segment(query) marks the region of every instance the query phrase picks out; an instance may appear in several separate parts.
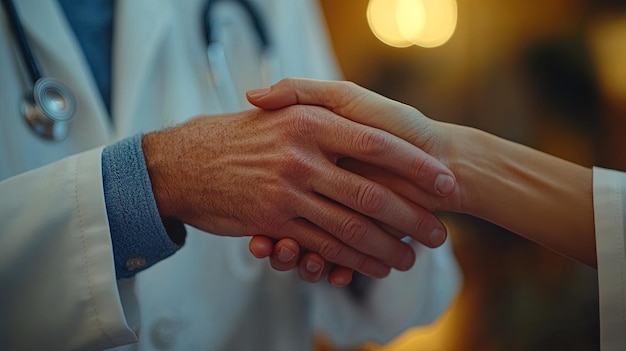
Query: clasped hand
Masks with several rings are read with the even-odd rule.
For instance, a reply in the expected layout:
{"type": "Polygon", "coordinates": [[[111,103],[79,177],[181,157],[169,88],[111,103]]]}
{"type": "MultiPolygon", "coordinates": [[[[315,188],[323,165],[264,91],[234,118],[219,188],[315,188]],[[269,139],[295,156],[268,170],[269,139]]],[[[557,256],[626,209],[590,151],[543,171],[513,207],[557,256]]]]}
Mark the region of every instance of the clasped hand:
{"type": "MultiPolygon", "coordinates": [[[[312,259],[332,264],[350,274],[352,269],[373,277],[385,277],[391,269],[408,270],[413,264],[416,257],[411,247],[399,239],[408,236],[430,247],[440,246],[445,240],[447,230],[432,212],[440,198],[450,195],[455,190],[455,180],[451,171],[442,163],[420,148],[379,128],[372,119],[371,110],[350,120],[339,115],[353,115],[361,109],[369,107],[359,105],[359,96],[344,100],[312,101],[298,101],[298,96],[292,92],[298,82],[301,89],[307,84],[315,84],[309,88],[319,89],[318,82],[286,80],[273,87],[273,91],[249,96],[250,101],[265,109],[224,115],[199,117],[177,127],[146,135],[143,140],[143,147],[157,205],[162,217],[176,219],[207,232],[227,236],[257,236],[257,247],[252,241],[251,248],[259,256],[269,255],[273,247],[263,240],[289,239],[277,245],[278,253],[282,247],[313,253],[312,259]],[[398,193],[393,184],[409,184],[418,196],[398,193]],[[327,109],[311,105],[325,105],[327,109]]],[[[323,269],[316,276],[327,274],[328,269],[323,269]]],[[[336,89],[346,89],[341,84],[336,89]]]]}

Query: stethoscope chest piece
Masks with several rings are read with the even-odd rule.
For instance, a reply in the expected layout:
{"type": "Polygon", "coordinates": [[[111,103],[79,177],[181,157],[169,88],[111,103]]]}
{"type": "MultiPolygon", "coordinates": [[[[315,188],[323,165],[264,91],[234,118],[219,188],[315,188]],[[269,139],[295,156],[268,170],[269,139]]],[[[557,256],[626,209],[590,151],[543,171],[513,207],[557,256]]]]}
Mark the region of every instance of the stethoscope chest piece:
{"type": "Polygon", "coordinates": [[[47,77],[42,77],[36,81],[33,87],[32,93],[25,97],[22,106],[22,113],[26,122],[32,130],[40,136],[46,139],[57,141],[65,139],[69,132],[70,123],[73,118],[76,107],[76,101],[70,90],[64,85],[55,79],[47,77]]]}

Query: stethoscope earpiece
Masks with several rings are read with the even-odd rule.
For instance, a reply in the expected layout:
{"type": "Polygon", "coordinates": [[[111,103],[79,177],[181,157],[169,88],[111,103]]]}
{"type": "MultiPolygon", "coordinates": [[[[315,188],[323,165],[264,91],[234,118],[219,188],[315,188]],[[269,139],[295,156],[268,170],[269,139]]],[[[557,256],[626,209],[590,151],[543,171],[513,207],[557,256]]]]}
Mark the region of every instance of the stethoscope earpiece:
{"type": "Polygon", "coordinates": [[[36,80],[31,94],[27,95],[24,99],[22,107],[22,113],[30,128],[40,136],[46,139],[57,141],[63,140],[67,137],[69,130],[69,126],[76,110],[76,101],[70,89],[57,80],[48,77],[44,77],[36,80]]]}

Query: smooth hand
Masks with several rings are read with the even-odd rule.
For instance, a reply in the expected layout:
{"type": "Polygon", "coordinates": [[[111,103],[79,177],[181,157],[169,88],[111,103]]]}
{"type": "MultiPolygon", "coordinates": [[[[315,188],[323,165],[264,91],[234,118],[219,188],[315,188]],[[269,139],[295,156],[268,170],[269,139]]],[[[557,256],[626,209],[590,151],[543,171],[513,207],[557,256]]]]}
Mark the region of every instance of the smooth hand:
{"type": "Polygon", "coordinates": [[[385,277],[391,268],[405,270],[411,267],[415,259],[413,249],[396,238],[407,235],[431,247],[439,246],[445,239],[445,228],[431,212],[388,188],[336,165],[346,159],[358,160],[392,172],[409,180],[436,199],[454,192],[455,181],[451,171],[441,163],[410,143],[381,130],[340,117],[331,111],[316,106],[293,106],[275,111],[253,110],[235,114],[196,118],[178,127],[146,135],[143,140],[143,147],[157,205],[163,218],[175,218],[205,231],[225,236],[243,236],[266,235],[274,239],[291,238],[309,252],[317,253],[326,261],[376,277],[385,277]]]}
{"type": "MultiPolygon", "coordinates": [[[[286,79],[271,87],[249,92],[247,97],[251,103],[261,108],[269,110],[278,109],[297,104],[321,106],[339,115],[358,123],[384,130],[408,141],[422,150],[446,163],[448,152],[443,124],[429,119],[412,107],[383,97],[349,82],[321,81],[298,79],[286,79]]],[[[459,208],[460,204],[460,192],[459,187],[443,196],[439,193],[430,191],[415,179],[361,160],[348,157],[339,160],[338,165],[364,177],[386,186],[397,194],[409,199],[415,204],[430,211],[459,208]]],[[[250,248],[254,255],[260,258],[269,256],[273,267],[280,270],[285,270],[298,267],[301,275],[307,281],[318,281],[330,270],[329,280],[336,285],[344,285],[349,282],[350,272],[342,268],[332,268],[316,255],[308,253],[304,256],[299,257],[295,254],[300,252],[297,244],[291,241],[280,241],[275,243],[267,238],[255,237],[251,240],[250,248]]],[[[383,223],[381,227],[397,236],[394,223],[383,223]]]]}
{"type": "MultiPolygon", "coordinates": [[[[593,208],[592,169],[582,166],[472,128],[432,121],[413,108],[382,97],[350,83],[303,80],[286,80],[268,89],[251,92],[248,97],[251,102],[262,108],[271,109],[297,104],[319,105],[356,122],[382,129],[406,140],[441,161],[455,173],[456,189],[447,197],[433,196],[406,178],[391,173],[384,169],[364,165],[362,161],[351,161],[343,166],[384,185],[427,209],[464,213],[484,219],[594,268],[597,261],[593,208]]],[[[283,243],[278,242],[279,250],[283,243]]]]}

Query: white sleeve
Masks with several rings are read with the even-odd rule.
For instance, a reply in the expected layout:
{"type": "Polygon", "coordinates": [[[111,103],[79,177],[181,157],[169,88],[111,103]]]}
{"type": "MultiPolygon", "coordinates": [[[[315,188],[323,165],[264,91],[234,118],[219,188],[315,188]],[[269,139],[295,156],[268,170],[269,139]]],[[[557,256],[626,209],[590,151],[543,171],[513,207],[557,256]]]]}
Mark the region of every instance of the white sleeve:
{"type": "Polygon", "coordinates": [[[353,299],[344,288],[334,288],[325,283],[315,284],[313,307],[316,328],[331,339],[333,343],[339,347],[354,347],[368,341],[386,343],[410,327],[431,324],[448,308],[460,287],[460,273],[449,242],[436,249],[431,249],[413,242],[417,255],[417,259],[412,269],[405,272],[394,271],[387,277],[380,280],[372,280],[364,299],[360,301],[353,299]]]}
{"type": "Polygon", "coordinates": [[[115,277],[112,249],[102,187],[101,164],[101,149],[94,149],[0,182],[0,329],[0,349],[15,350],[45,350],[101,349],[127,343],[135,342],[137,338],[126,322],[115,277]]]}
{"type": "Polygon", "coordinates": [[[600,298],[600,341],[602,350],[626,350],[626,252],[624,248],[624,220],[626,197],[626,173],[599,168],[593,168],[593,204],[596,235],[596,247],[598,258],[598,282],[600,298]]]}
{"type": "Polygon", "coordinates": [[[624,223],[626,196],[626,173],[598,168],[593,168],[593,199],[598,271],[598,279],[600,302],[601,350],[626,350],[626,253],[624,243],[625,228],[624,223]]]}

